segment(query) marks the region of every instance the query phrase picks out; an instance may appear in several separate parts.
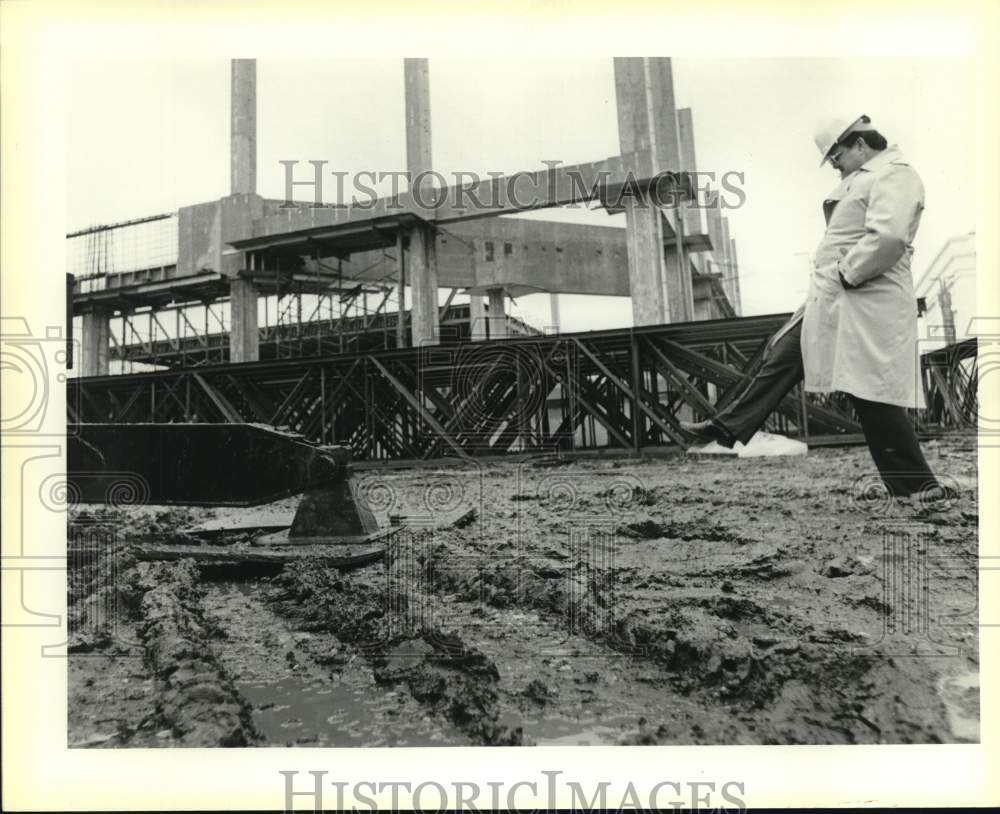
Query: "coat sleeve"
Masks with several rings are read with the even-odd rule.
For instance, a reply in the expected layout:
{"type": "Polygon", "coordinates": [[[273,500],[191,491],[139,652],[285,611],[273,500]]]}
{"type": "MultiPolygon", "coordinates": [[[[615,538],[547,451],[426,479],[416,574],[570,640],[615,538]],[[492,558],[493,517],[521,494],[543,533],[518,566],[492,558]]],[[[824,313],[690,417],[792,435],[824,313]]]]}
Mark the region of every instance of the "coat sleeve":
{"type": "Polygon", "coordinates": [[[848,283],[857,286],[890,270],[906,251],[913,227],[923,208],[924,191],[919,176],[907,165],[896,165],[879,177],[871,187],[865,218],[865,234],[840,260],[838,269],[848,283]]]}

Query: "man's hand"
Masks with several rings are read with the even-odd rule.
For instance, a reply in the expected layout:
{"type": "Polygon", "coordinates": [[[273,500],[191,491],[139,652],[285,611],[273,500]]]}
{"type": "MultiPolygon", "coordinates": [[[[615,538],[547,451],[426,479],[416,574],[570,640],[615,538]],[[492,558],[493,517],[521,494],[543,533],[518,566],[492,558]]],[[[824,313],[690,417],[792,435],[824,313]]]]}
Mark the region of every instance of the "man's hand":
{"type": "MultiPolygon", "coordinates": [[[[855,285],[852,284],[847,281],[838,265],[838,276],[843,288],[846,290],[853,290],[860,287],[863,283],[855,285]]],[[[844,258],[847,254],[848,250],[842,247],[840,250],[841,259],[839,264],[843,264],[844,258]]]]}
{"type": "Polygon", "coordinates": [[[861,287],[860,285],[853,285],[848,282],[844,277],[842,273],[838,271],[838,275],[841,283],[844,289],[849,290],[854,290],[861,287]]]}

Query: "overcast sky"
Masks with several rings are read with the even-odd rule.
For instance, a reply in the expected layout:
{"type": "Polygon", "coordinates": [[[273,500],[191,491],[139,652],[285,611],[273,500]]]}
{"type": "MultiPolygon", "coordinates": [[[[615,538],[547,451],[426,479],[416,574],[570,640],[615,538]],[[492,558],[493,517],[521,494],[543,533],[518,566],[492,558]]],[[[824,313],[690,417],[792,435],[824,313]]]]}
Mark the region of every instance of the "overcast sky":
{"type": "MultiPolygon", "coordinates": [[[[971,60],[853,57],[849,59],[674,59],[676,105],[693,109],[698,170],[745,173],[746,203],[729,213],[731,233],[737,240],[744,315],[792,310],[804,299],[810,254],[823,233],[821,201],[839,180],[831,168],[820,169],[812,135],[816,122],[829,114],[869,115],[891,142],[898,144],[924,178],[927,206],[915,246],[914,272],[917,279],[948,237],[975,229],[975,79],[971,60]]],[[[227,195],[229,190],[229,62],[189,59],[174,61],[75,61],[69,74],[67,226],[70,230],[162,212],[227,195]]],[[[430,60],[434,166],[439,171],[509,172],[543,168],[542,161],[557,159],[568,164],[605,158],[619,152],[612,60],[471,61],[430,60]]],[[[284,196],[282,159],[327,159],[330,169],[390,171],[406,169],[402,60],[262,60],[258,61],[258,191],[267,198],[284,196]]],[[[630,325],[631,309],[626,299],[564,296],[561,311],[564,331],[630,325]]],[[[546,210],[531,216],[624,226],[623,217],[594,212],[546,210]]],[[[522,297],[513,311],[541,326],[548,321],[547,296],[522,297]]]]}

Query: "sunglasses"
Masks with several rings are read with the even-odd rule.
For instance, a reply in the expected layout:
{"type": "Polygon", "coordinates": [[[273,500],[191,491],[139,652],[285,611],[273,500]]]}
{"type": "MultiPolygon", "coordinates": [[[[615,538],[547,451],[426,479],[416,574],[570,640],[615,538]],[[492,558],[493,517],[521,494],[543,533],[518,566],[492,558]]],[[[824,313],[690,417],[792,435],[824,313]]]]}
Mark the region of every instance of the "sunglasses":
{"type": "Polygon", "coordinates": [[[856,142],[857,137],[851,140],[852,143],[842,143],[835,146],[828,155],[828,160],[832,163],[836,162],[848,151],[853,147],[853,143],[856,142]]]}

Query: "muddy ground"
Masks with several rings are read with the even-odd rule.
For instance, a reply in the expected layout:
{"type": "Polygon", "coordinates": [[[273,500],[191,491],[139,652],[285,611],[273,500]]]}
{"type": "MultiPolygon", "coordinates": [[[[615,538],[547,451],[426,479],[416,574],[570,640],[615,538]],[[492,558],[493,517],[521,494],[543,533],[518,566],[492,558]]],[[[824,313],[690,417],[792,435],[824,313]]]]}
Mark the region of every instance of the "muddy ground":
{"type": "MultiPolygon", "coordinates": [[[[147,540],[184,541],[183,529],[203,521],[290,519],[295,499],[256,511],[78,507],[70,533],[69,744],[80,747],[221,746],[391,746],[531,744],[745,744],[970,742],[978,740],[977,541],[978,512],[975,438],[951,437],[924,444],[931,465],[960,496],[944,508],[895,503],[881,496],[866,448],[816,449],[803,458],[742,459],[696,456],[662,459],[542,460],[357,472],[358,485],[384,526],[392,514],[408,518],[384,562],[341,573],[307,560],[275,573],[200,568],[191,562],[138,562],[133,547],[147,540]],[[461,527],[432,530],[433,520],[471,507],[477,515],[461,527]]],[[[253,534],[224,535],[221,544],[252,545],[253,534]]]]}

